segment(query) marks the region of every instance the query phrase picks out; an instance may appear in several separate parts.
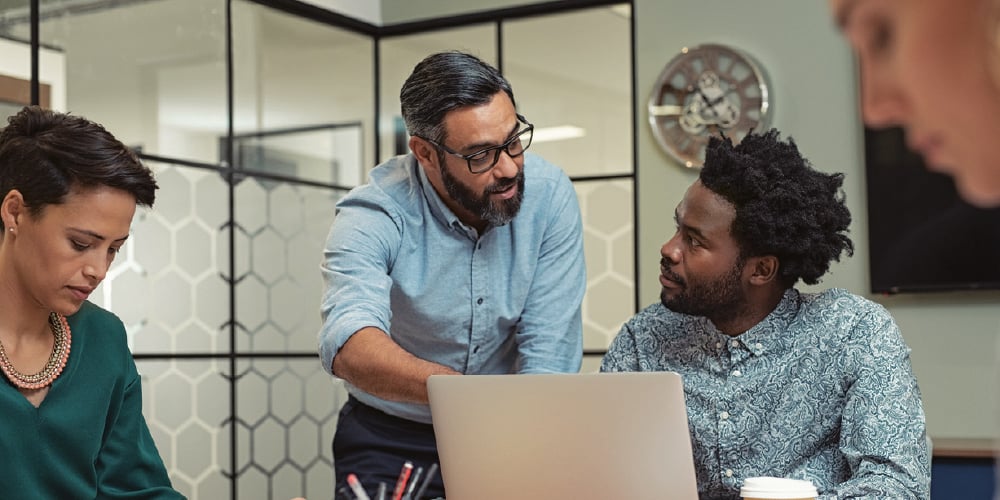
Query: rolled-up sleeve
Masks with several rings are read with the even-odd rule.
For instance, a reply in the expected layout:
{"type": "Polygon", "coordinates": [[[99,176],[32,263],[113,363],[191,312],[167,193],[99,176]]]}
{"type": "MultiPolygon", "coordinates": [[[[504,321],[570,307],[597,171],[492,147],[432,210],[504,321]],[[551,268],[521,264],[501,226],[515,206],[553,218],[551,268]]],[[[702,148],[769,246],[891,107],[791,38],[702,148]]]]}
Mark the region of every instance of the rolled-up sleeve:
{"type": "Polygon", "coordinates": [[[387,203],[379,203],[377,198],[357,196],[345,198],[337,207],[337,215],[326,240],[321,268],[325,287],[321,306],[322,326],[319,336],[319,352],[325,371],[332,373],[332,361],[338,351],[355,332],[366,327],[376,327],[388,333],[391,318],[390,295],[392,280],[389,275],[399,245],[400,227],[396,218],[386,210],[387,203]]]}

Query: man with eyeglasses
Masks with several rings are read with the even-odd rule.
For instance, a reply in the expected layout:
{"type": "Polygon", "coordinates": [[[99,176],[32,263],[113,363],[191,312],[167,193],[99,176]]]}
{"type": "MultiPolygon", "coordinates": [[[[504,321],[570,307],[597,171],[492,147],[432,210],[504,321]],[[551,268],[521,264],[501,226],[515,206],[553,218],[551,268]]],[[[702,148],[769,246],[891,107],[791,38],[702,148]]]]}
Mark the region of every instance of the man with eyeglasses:
{"type": "MultiPolygon", "coordinates": [[[[353,473],[370,492],[384,482],[391,489],[405,461],[425,470],[438,460],[425,382],[431,374],[481,374],[577,372],[582,358],[581,304],[586,284],[580,212],[572,184],[560,169],[529,152],[534,126],[517,112],[511,86],[497,70],[474,56],[459,52],[433,53],[417,65],[400,90],[402,114],[410,134],[410,154],[393,158],[372,170],[368,184],[355,188],[337,204],[337,215],[326,244],[322,269],[326,287],[322,305],[323,327],[320,333],[320,353],[325,369],[343,380],[350,396],[340,413],[333,449],[338,487],[353,473]]],[[[440,477],[434,476],[426,498],[445,494],[440,477]]]]}

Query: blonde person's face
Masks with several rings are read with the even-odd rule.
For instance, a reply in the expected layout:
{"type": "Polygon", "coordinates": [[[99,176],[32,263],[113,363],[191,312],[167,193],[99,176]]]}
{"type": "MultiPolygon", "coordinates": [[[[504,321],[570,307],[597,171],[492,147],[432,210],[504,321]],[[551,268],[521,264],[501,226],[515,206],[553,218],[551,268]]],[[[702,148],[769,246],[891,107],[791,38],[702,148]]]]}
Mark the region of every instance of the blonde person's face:
{"type": "Polygon", "coordinates": [[[930,169],[953,175],[961,195],[968,201],[981,206],[1000,205],[1000,150],[997,146],[1000,129],[1000,85],[992,79],[988,64],[996,63],[990,43],[996,43],[996,36],[989,36],[990,0],[829,0],[835,19],[857,54],[860,65],[862,110],[865,123],[875,127],[899,125],[905,127],[908,146],[922,154],[930,169]]]}
{"type": "Polygon", "coordinates": [[[11,242],[17,283],[32,303],[43,309],[66,315],[74,314],[90,294],[103,280],[109,267],[128,236],[130,226],[136,207],[135,197],[124,191],[104,186],[71,191],[63,204],[45,206],[39,216],[21,215],[14,226],[15,237],[11,242]]]}

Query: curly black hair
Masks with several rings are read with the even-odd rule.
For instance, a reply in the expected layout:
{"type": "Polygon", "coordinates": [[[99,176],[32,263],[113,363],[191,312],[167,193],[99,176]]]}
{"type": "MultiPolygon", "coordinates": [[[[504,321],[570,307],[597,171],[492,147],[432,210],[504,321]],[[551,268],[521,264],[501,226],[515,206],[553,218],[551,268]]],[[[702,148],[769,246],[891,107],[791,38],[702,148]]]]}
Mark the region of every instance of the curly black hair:
{"type": "Polygon", "coordinates": [[[781,142],[778,130],[772,129],[764,133],[750,133],[736,146],[729,137],[712,137],[707,146],[704,165],[700,173],[700,180],[705,187],[729,201],[736,209],[731,231],[739,246],[743,257],[773,255],[779,259],[778,280],[787,287],[791,287],[800,279],[807,284],[816,284],[829,269],[832,260],[839,261],[842,251],[853,256],[853,244],[847,234],[851,219],[842,189],[843,174],[827,174],[814,170],[808,160],[802,157],[793,140],[781,142]]]}

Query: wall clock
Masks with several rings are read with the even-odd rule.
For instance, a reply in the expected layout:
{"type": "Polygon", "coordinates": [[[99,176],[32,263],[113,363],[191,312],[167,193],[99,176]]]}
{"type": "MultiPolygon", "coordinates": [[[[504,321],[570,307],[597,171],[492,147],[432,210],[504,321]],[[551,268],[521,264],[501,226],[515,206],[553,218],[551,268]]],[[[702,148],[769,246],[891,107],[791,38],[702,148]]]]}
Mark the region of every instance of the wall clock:
{"type": "Polygon", "coordinates": [[[705,147],[711,135],[724,134],[737,143],[750,131],[765,131],[769,121],[770,96],[765,74],[750,56],[736,49],[722,45],[707,44],[691,48],[685,48],[667,63],[656,81],[648,102],[649,122],[658,144],[670,155],[686,167],[695,168],[703,164],[705,147]]]}

